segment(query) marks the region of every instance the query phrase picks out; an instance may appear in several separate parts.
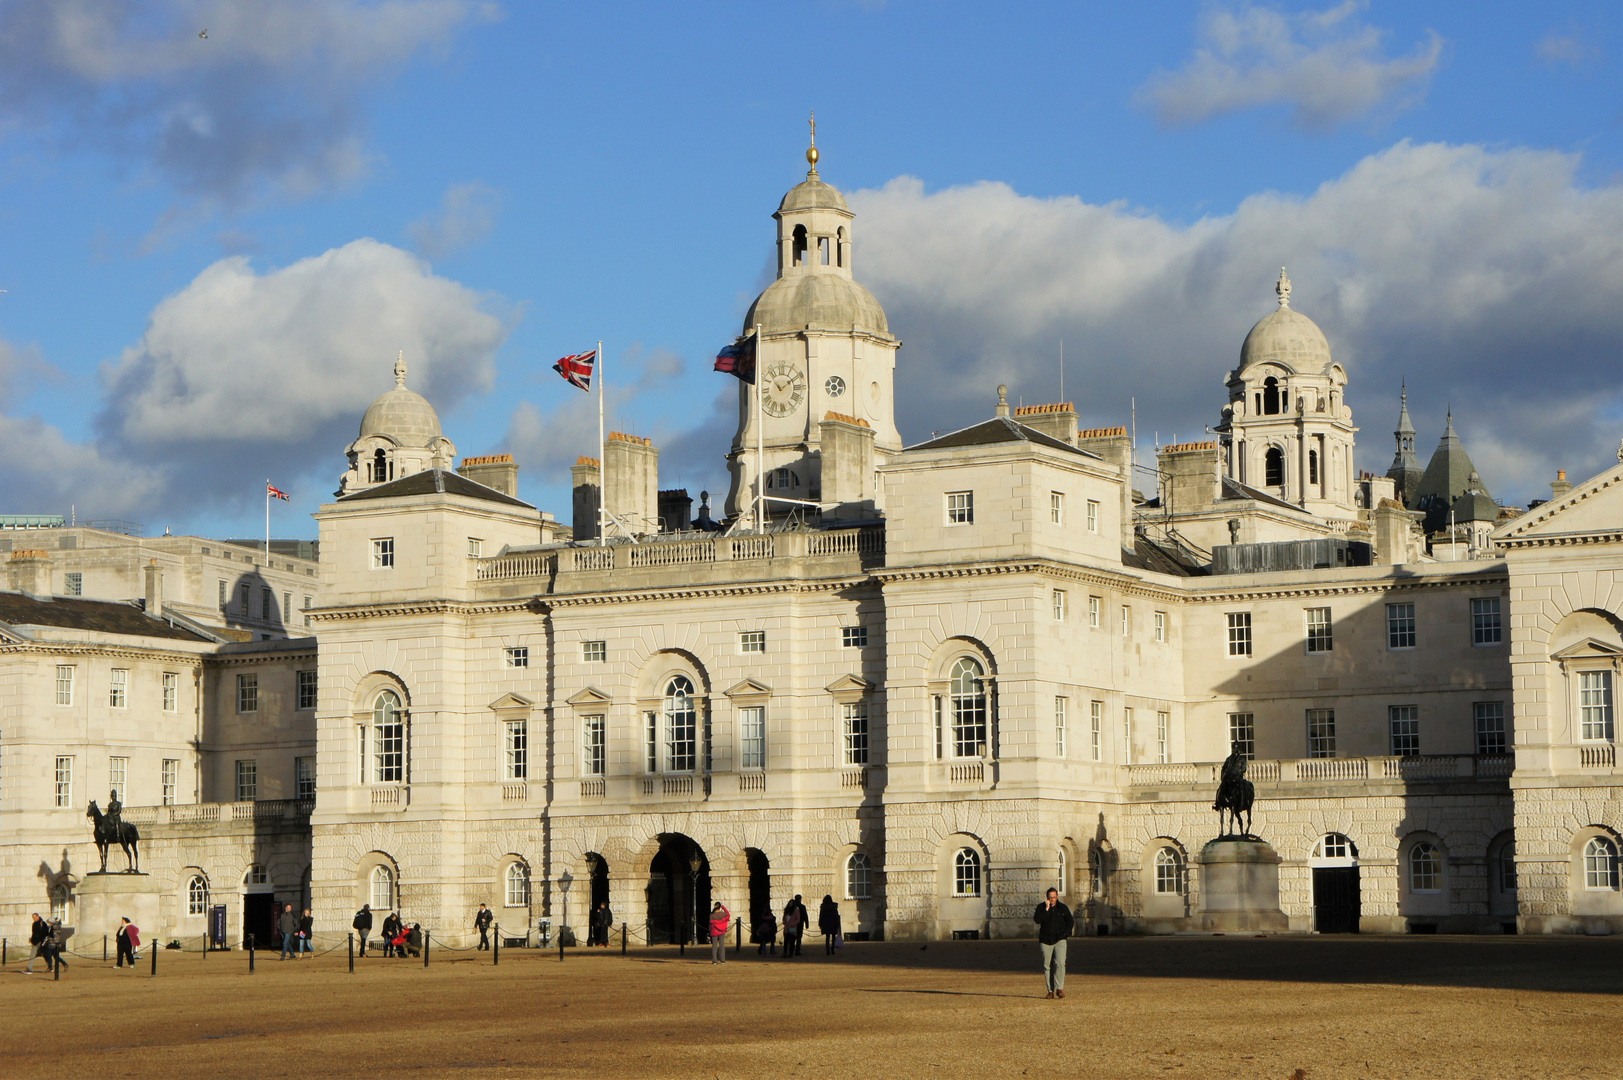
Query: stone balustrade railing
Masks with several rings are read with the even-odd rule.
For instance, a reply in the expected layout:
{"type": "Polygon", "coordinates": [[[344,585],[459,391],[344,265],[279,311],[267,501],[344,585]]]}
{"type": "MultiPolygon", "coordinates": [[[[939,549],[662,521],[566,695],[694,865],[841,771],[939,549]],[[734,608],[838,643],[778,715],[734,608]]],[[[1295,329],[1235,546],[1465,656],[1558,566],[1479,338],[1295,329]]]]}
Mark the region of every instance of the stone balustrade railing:
{"type": "Polygon", "coordinates": [[[289,820],[308,819],[313,809],[313,800],[268,800],[247,802],[189,804],[125,807],[122,812],[122,820],[145,827],[198,825],[211,826],[222,823],[245,822],[259,823],[289,820]]]}
{"type": "MultiPolygon", "coordinates": [[[[1514,767],[1514,755],[1430,755],[1403,757],[1348,757],[1250,761],[1246,776],[1255,784],[1328,783],[1382,781],[1415,781],[1461,779],[1500,779],[1509,777],[1514,767]]],[[[1215,787],[1220,780],[1221,762],[1129,765],[1129,785],[1133,787],[1215,787]]]]}
{"type": "Polygon", "coordinates": [[[618,542],[602,546],[586,546],[510,553],[476,560],[476,580],[493,582],[551,576],[556,574],[625,569],[635,569],[793,557],[859,556],[864,566],[884,564],[884,530],[881,525],[833,530],[697,537],[692,534],[647,537],[634,544],[618,542]]]}

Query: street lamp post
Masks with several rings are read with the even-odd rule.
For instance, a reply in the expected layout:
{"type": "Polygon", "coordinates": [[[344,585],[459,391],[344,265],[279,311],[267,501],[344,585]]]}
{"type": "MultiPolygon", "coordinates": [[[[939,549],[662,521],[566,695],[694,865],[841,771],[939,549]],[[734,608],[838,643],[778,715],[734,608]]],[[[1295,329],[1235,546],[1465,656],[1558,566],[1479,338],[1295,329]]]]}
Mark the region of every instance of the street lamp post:
{"type": "Polygon", "coordinates": [[[560,878],[559,883],[562,895],[560,924],[558,932],[560,948],[563,946],[568,925],[567,912],[567,895],[574,880],[571,874],[566,870],[560,878]]]}
{"type": "Polygon", "coordinates": [[[693,927],[694,943],[698,945],[697,928],[700,924],[699,897],[697,890],[697,881],[702,868],[702,858],[696,846],[689,856],[688,862],[690,870],[692,899],[694,920],[693,927]]]}

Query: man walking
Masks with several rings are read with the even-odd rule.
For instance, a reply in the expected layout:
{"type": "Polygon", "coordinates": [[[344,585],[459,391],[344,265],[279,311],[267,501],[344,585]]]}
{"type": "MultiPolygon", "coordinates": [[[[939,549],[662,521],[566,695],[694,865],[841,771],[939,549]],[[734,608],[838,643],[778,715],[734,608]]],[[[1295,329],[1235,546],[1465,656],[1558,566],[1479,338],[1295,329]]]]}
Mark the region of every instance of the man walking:
{"type": "Polygon", "coordinates": [[[1049,888],[1044,903],[1035,907],[1034,918],[1039,930],[1039,945],[1048,992],[1047,999],[1064,998],[1064,981],[1067,957],[1067,942],[1074,929],[1074,919],[1068,907],[1059,901],[1057,889],[1049,888]]]}
{"type": "Polygon", "coordinates": [[[486,904],[481,903],[474,922],[475,929],[479,932],[480,938],[477,950],[490,950],[489,930],[493,920],[493,913],[488,909],[486,904]]]}
{"type": "Polygon", "coordinates": [[[278,926],[281,936],[281,960],[286,960],[291,954],[297,960],[299,919],[292,904],[288,902],[284,908],[279,920],[278,926]]]}
{"type": "Polygon", "coordinates": [[[43,947],[44,948],[48,971],[61,972],[67,970],[68,966],[63,956],[69,935],[62,925],[60,918],[53,918],[49,924],[47,937],[43,947]]]}
{"type": "Polygon", "coordinates": [[[138,928],[134,926],[128,918],[124,916],[116,933],[116,957],[115,968],[120,969],[124,968],[126,959],[131,970],[135,967],[135,950],[139,945],[139,935],[138,928]]]}
{"type": "Polygon", "coordinates": [[[357,932],[359,939],[359,956],[366,956],[367,939],[373,927],[373,917],[369,904],[365,904],[356,914],[352,922],[352,928],[357,932]]]}
{"type": "Polygon", "coordinates": [[[41,957],[45,958],[48,972],[52,970],[52,961],[46,947],[51,934],[50,925],[37,913],[33,913],[30,934],[30,944],[34,951],[25,969],[25,973],[32,974],[34,961],[41,957]]]}
{"type": "Polygon", "coordinates": [[[310,908],[305,908],[299,922],[298,940],[300,952],[304,954],[312,954],[313,924],[312,912],[310,908]]]}

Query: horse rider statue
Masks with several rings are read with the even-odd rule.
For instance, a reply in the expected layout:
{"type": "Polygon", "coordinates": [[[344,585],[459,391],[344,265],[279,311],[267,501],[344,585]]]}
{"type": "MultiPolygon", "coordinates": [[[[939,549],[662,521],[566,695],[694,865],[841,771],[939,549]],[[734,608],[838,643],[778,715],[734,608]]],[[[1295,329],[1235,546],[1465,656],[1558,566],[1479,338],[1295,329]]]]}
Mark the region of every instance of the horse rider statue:
{"type": "Polygon", "coordinates": [[[1235,749],[1223,763],[1219,787],[1213,807],[1220,815],[1220,835],[1250,836],[1251,812],[1255,794],[1253,784],[1246,778],[1247,762],[1246,756],[1235,749]],[[1240,818],[1244,816],[1244,828],[1240,829],[1240,818]],[[1229,830],[1224,831],[1225,813],[1229,830]]]}
{"type": "Polygon", "coordinates": [[[117,843],[125,853],[127,861],[127,872],[139,873],[139,833],[135,824],[123,822],[121,817],[122,805],[115,791],[110,793],[110,800],[106,812],[101,811],[94,800],[89,803],[86,816],[93,821],[94,838],[101,860],[101,873],[107,873],[106,863],[110,845],[117,843]]]}

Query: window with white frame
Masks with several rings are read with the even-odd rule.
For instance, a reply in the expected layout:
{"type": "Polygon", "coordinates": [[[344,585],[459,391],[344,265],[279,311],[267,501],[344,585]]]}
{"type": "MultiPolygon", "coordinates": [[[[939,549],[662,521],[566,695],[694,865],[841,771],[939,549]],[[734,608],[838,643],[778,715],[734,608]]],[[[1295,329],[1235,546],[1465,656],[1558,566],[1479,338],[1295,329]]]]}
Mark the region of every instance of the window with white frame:
{"type": "Polygon", "coordinates": [[[747,631],[739,633],[739,650],[741,654],[762,653],[766,652],[766,635],[764,631],[747,631]]]}
{"type": "Polygon", "coordinates": [[[1350,860],[1356,858],[1356,850],[1349,838],[1339,833],[1327,833],[1320,839],[1313,853],[1314,858],[1328,861],[1333,860],[1350,860]]]}
{"type": "Polygon", "coordinates": [[[1412,603],[1386,604],[1388,649],[1413,649],[1416,645],[1416,626],[1415,605],[1412,603]]]}
{"type": "Polygon", "coordinates": [[[1239,753],[1247,760],[1255,760],[1255,735],[1254,714],[1249,712],[1228,713],[1231,753],[1239,753]]]}
{"type": "Polygon", "coordinates": [[[1499,853],[1497,868],[1500,890],[1506,892],[1517,892],[1517,875],[1514,848],[1514,842],[1510,841],[1501,846],[1499,853]]]}
{"type": "Polygon", "coordinates": [[[666,686],[663,704],[665,770],[671,772],[691,772],[697,768],[697,711],[693,684],[684,676],[679,675],[670,679],[666,686]]]}
{"type": "Polygon", "coordinates": [[[1473,712],[1476,753],[1480,755],[1495,755],[1508,753],[1508,736],[1504,702],[1475,702],[1473,706],[1473,712]]]}
{"type": "Polygon", "coordinates": [[[483,544],[483,540],[480,538],[469,537],[467,543],[467,557],[478,558],[482,557],[483,544]]]}
{"type": "Polygon", "coordinates": [[[217,581],[218,587],[218,605],[222,612],[226,610],[228,603],[228,582],[222,579],[217,581]]]}
{"type": "Polygon", "coordinates": [[[1092,761],[1102,761],[1102,736],[1104,703],[1100,701],[1091,701],[1090,706],[1090,750],[1092,761]]]}
{"type": "Polygon", "coordinates": [[[868,634],[866,626],[862,625],[842,627],[842,647],[851,648],[867,647],[868,642],[868,634]]]}
{"type": "Polygon", "coordinates": [[[504,726],[504,777],[508,780],[525,780],[528,776],[528,722],[524,719],[505,721],[504,726]]]}
{"type": "Polygon", "coordinates": [[[872,897],[872,870],[870,858],[863,852],[853,852],[846,861],[846,898],[854,900],[866,900],[872,897]]]}
{"type": "Polygon", "coordinates": [[[648,711],[644,713],[645,743],[645,765],[647,773],[654,773],[659,771],[659,713],[655,711],[648,711]]]}
{"type": "Polygon", "coordinates": [[[178,785],[178,759],[163,759],[161,763],[161,795],[162,805],[169,806],[175,805],[178,785]]]}
{"type": "Polygon", "coordinates": [[[527,866],[519,862],[510,863],[505,872],[504,907],[527,907],[530,901],[530,874],[527,866]]]}
{"type": "Polygon", "coordinates": [[[376,538],[371,540],[371,560],[370,564],[372,569],[383,569],[392,568],[395,564],[395,556],[394,537],[376,538]]]}
{"type": "Polygon", "coordinates": [[[298,710],[307,711],[316,709],[318,702],[318,672],[314,670],[301,670],[296,672],[296,705],[298,710]]]}
{"type": "Polygon", "coordinates": [[[1308,758],[1328,758],[1336,756],[1335,720],[1334,709],[1308,709],[1306,713],[1308,758]]]}
{"type": "Polygon", "coordinates": [[[372,719],[372,779],[374,783],[401,783],[404,779],[405,744],[405,726],[399,696],[391,690],[384,690],[375,697],[372,719]]]}
{"type": "Polygon", "coordinates": [[[83,595],[83,572],[67,572],[64,576],[64,595],[72,597],[78,597],[83,595]]]}
{"type": "Polygon", "coordinates": [[[390,912],[394,905],[394,875],[390,866],[378,865],[373,868],[369,876],[369,888],[370,906],[377,912],[390,912]]]}
{"type": "Polygon", "coordinates": [[[973,523],[973,492],[968,491],[946,493],[946,518],[948,526],[973,523]]]}
{"type": "Polygon", "coordinates": [[[56,807],[70,807],[72,803],[73,773],[74,760],[73,756],[57,756],[55,760],[54,781],[54,802],[56,807]]]}
{"type": "Polygon", "coordinates": [[[1052,524],[1064,524],[1064,507],[1065,497],[1063,492],[1052,491],[1050,495],[1050,519],[1052,524]]]}
{"type": "Polygon", "coordinates": [[[848,766],[865,766],[869,764],[869,724],[868,705],[866,701],[856,701],[842,704],[843,720],[844,762],[848,766]]]}
{"type": "Polygon", "coordinates": [[[270,883],[267,867],[262,864],[252,864],[245,876],[245,883],[249,885],[265,885],[270,883]]]}
{"type": "Polygon", "coordinates": [[[1123,707],[1123,764],[1133,765],[1133,749],[1132,742],[1134,723],[1134,709],[1130,707],[1123,707]]]}
{"type": "Polygon", "coordinates": [[[1170,713],[1165,711],[1157,711],[1157,763],[1164,764],[1170,761],[1170,713]]]}
{"type": "Polygon", "coordinates": [[[1067,594],[1065,590],[1054,589],[1051,597],[1052,617],[1054,622],[1065,622],[1067,613],[1067,594]]]}
{"type": "Polygon", "coordinates": [[[300,800],[313,800],[316,796],[316,762],[314,757],[307,756],[295,758],[295,782],[296,798],[300,800]]]}
{"type": "Polygon", "coordinates": [[[121,803],[127,802],[127,783],[129,758],[124,756],[111,756],[109,760],[109,791],[121,803]]]}
{"type": "Polygon", "coordinates": [[[1054,700],[1055,746],[1055,755],[1062,758],[1067,757],[1067,741],[1068,699],[1063,696],[1056,696],[1054,700]]]}
{"type": "Polygon", "coordinates": [[[954,884],[953,895],[959,897],[979,897],[982,893],[982,863],[979,853],[969,848],[961,848],[954,855],[954,884]]]}
{"type": "Polygon", "coordinates": [[[505,665],[510,668],[527,668],[529,664],[529,651],[527,646],[516,646],[504,648],[505,665]]]}
{"type": "Polygon", "coordinates": [[[1068,854],[1064,847],[1060,847],[1057,852],[1058,876],[1056,887],[1058,895],[1063,898],[1067,895],[1070,875],[1070,862],[1068,854]]]}
{"type": "Polygon", "coordinates": [[[606,775],[606,717],[600,713],[583,717],[583,768],[586,776],[599,777],[606,775]]]}
{"type": "Polygon", "coordinates": [[[56,692],[56,704],[61,705],[72,705],[74,696],[75,667],[71,665],[57,665],[56,670],[55,688],[56,692]]]}
{"type": "Polygon", "coordinates": [[[1181,853],[1170,847],[1161,847],[1155,854],[1155,892],[1159,895],[1183,895],[1185,890],[1185,878],[1181,853]]]}
{"type": "Polygon", "coordinates": [[[178,707],[178,672],[163,672],[162,677],[162,707],[164,712],[176,712],[178,707]]]}
{"type": "Polygon", "coordinates": [[[1123,604],[1120,608],[1120,632],[1122,637],[1127,638],[1131,636],[1131,607],[1123,604]]]}
{"type": "Polygon", "coordinates": [[[606,641],[602,640],[582,641],[581,649],[582,653],[582,661],[586,663],[601,663],[606,662],[606,641]]]}
{"type": "Polygon", "coordinates": [[[282,594],[282,619],[285,625],[291,623],[293,614],[292,595],[289,591],[282,594]]]}
{"type": "Polygon", "coordinates": [[[1597,836],[1587,840],[1583,853],[1585,888],[1589,890],[1619,891],[1618,847],[1609,838],[1597,836]]]}
{"type": "Polygon", "coordinates": [[[235,801],[240,802],[256,801],[257,797],[257,759],[238,759],[235,763],[235,801]]]}
{"type": "Polygon", "coordinates": [[[1496,597],[1471,599],[1472,633],[1473,646],[1490,645],[1502,644],[1502,632],[1500,598],[1496,597]]]}
{"type": "Polygon", "coordinates": [[[953,756],[960,758],[980,757],[985,751],[987,745],[988,721],[987,696],[983,666],[972,657],[961,657],[953,665],[950,678],[950,696],[953,756]]]}
{"type": "Polygon", "coordinates": [[[1327,607],[1306,608],[1306,651],[1311,654],[1332,652],[1333,644],[1331,617],[1331,609],[1327,607]]]}
{"type": "Polygon", "coordinates": [[[1167,613],[1163,611],[1154,611],[1153,616],[1153,640],[1157,643],[1165,644],[1168,640],[1167,623],[1167,613]]]}
{"type": "Polygon", "coordinates": [[[306,595],[303,599],[303,605],[301,609],[305,614],[303,616],[303,626],[308,629],[312,622],[311,617],[308,613],[312,605],[312,597],[306,595]]]}
{"type": "Polygon", "coordinates": [[[1099,530],[1099,517],[1100,503],[1095,500],[1086,500],[1086,526],[1089,533],[1097,534],[1099,530]]]}
{"type": "Polygon", "coordinates": [[[276,608],[274,591],[268,588],[261,591],[261,620],[270,622],[275,616],[276,608]]]}
{"type": "Polygon", "coordinates": [[[253,673],[238,674],[236,678],[237,690],[237,710],[238,714],[258,712],[259,704],[259,690],[257,674],[253,673]]]}
{"type": "MultiPolygon", "coordinates": [[[[201,916],[207,913],[209,905],[209,892],[207,880],[200,875],[195,875],[190,878],[187,888],[187,915],[192,916],[201,916]]],[[[156,947],[155,942],[151,947],[156,947]]]]}
{"type": "Polygon", "coordinates": [[[1442,883],[1442,862],[1439,850],[1430,842],[1423,841],[1415,843],[1408,854],[1410,891],[1417,893],[1436,893],[1441,891],[1442,883]]]}
{"type": "Polygon", "coordinates": [[[1579,674],[1581,725],[1581,735],[1584,740],[1610,741],[1614,738],[1612,685],[1612,671],[1586,671],[1579,674]]]}
{"type": "Polygon", "coordinates": [[[1100,629],[1102,622],[1102,598],[1091,595],[1088,599],[1088,624],[1091,629],[1100,629]]]}
{"type": "Polygon", "coordinates": [[[1418,756],[1420,752],[1418,706],[1413,705],[1389,706],[1389,748],[1392,756],[1418,756]]]}
{"type": "Polygon", "coordinates": [[[740,750],[739,768],[748,770],[765,769],[765,710],[763,706],[747,706],[739,708],[740,750]]]}
{"type": "Polygon", "coordinates": [[[129,673],[128,669],[115,668],[110,670],[109,696],[108,703],[111,708],[127,708],[128,677],[129,673]]]}
{"type": "Polygon", "coordinates": [[[239,606],[239,612],[243,618],[248,618],[251,614],[251,598],[252,588],[250,584],[246,583],[242,583],[240,587],[239,606]]]}
{"type": "Polygon", "coordinates": [[[1227,626],[1227,647],[1229,656],[1252,656],[1252,617],[1250,612],[1230,612],[1226,614],[1227,626]]]}

